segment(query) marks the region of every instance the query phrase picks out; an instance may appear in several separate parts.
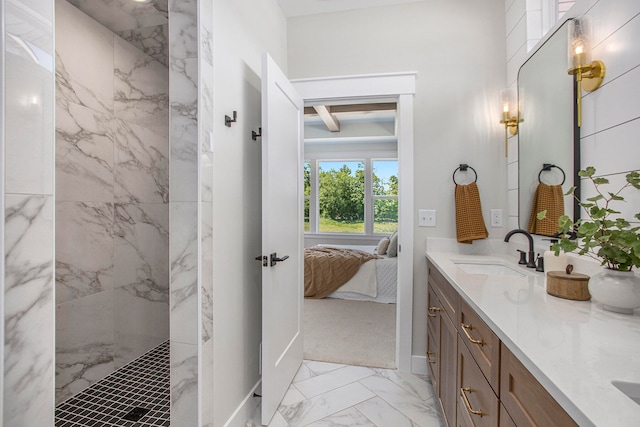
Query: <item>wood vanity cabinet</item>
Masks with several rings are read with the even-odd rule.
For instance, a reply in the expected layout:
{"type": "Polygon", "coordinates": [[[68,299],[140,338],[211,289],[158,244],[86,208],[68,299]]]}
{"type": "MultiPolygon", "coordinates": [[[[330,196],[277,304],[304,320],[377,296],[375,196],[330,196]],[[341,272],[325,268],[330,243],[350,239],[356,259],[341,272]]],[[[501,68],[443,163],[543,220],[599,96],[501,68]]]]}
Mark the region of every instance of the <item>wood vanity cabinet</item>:
{"type": "Polygon", "coordinates": [[[480,317],[436,268],[429,266],[427,338],[427,358],[435,393],[441,406],[446,425],[453,427],[525,427],[534,426],[565,427],[578,426],[573,420],[544,388],[499,339],[480,317]]]}

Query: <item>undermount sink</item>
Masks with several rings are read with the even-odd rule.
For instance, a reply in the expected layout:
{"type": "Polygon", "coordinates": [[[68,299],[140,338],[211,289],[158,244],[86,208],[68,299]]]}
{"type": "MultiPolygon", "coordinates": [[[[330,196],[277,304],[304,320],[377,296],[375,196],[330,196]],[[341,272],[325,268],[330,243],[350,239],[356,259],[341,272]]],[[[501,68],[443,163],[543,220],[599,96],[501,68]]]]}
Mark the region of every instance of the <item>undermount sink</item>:
{"type": "Polygon", "coordinates": [[[464,260],[453,260],[454,264],[465,272],[469,274],[494,275],[503,276],[511,276],[522,277],[526,275],[526,274],[506,264],[500,261],[464,260]]]}
{"type": "Polygon", "coordinates": [[[613,385],[621,391],[636,403],[640,405],[640,383],[635,383],[613,380],[615,381],[611,381],[612,385],[613,385]]]}

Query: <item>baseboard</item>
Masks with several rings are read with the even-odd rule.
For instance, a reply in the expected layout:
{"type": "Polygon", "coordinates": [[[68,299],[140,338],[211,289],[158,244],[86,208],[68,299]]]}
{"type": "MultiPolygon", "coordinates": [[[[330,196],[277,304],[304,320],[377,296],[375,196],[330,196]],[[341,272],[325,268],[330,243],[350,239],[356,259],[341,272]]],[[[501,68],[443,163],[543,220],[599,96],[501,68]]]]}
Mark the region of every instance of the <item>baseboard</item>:
{"type": "Polygon", "coordinates": [[[248,421],[252,416],[259,403],[259,398],[254,397],[254,392],[258,389],[261,384],[261,380],[259,380],[244,399],[225,424],[224,427],[245,427],[248,421]]]}
{"type": "Polygon", "coordinates": [[[411,363],[411,373],[426,376],[430,376],[430,373],[427,364],[426,356],[419,356],[413,355],[411,363]]]}

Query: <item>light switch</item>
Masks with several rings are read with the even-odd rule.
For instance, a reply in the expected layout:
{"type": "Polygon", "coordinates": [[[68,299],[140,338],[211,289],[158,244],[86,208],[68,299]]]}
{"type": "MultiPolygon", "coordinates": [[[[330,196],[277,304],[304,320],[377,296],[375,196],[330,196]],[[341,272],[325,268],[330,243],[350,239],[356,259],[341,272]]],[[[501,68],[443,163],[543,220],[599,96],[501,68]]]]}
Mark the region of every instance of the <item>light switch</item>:
{"type": "Polygon", "coordinates": [[[436,211],[434,210],[419,210],[419,226],[422,227],[435,227],[436,225],[436,211]]]}

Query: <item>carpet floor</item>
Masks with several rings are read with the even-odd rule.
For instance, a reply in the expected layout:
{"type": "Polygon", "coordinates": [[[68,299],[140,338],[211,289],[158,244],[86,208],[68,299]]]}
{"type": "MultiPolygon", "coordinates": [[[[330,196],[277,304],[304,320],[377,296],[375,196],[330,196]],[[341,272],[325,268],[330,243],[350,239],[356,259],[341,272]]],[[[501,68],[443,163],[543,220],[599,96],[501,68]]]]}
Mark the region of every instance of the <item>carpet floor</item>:
{"type": "Polygon", "coordinates": [[[350,365],[396,369],[396,304],[387,304],[326,298],[324,299],[304,299],[304,359],[311,360],[338,363],[350,365]]]}

